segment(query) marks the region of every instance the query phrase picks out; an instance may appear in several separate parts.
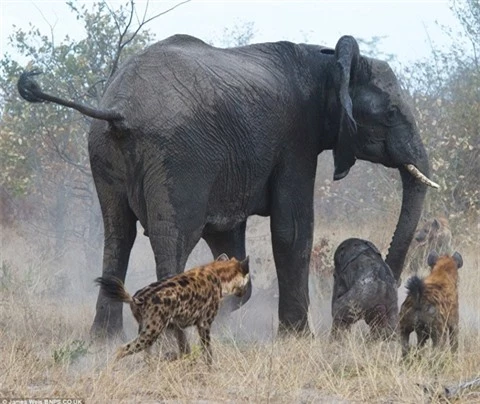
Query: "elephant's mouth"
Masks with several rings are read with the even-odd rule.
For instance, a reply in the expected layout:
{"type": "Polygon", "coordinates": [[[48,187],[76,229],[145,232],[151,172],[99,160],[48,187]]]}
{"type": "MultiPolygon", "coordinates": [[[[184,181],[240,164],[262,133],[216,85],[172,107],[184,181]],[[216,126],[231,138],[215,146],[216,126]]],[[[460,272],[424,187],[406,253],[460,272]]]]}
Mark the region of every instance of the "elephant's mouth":
{"type": "Polygon", "coordinates": [[[438,189],[439,185],[431,180],[422,173],[415,165],[411,164],[405,164],[404,166],[405,168],[411,175],[422,183],[433,188],[438,189]]]}
{"type": "MultiPolygon", "coordinates": [[[[367,160],[376,163],[380,163],[387,167],[394,168],[399,166],[394,163],[392,165],[392,158],[385,158],[379,157],[388,155],[387,148],[383,142],[371,142],[366,144],[361,148],[357,149],[356,157],[363,160],[367,160]]],[[[438,189],[439,185],[430,179],[424,174],[413,164],[402,164],[405,169],[415,178],[422,183],[433,188],[438,189]]]]}

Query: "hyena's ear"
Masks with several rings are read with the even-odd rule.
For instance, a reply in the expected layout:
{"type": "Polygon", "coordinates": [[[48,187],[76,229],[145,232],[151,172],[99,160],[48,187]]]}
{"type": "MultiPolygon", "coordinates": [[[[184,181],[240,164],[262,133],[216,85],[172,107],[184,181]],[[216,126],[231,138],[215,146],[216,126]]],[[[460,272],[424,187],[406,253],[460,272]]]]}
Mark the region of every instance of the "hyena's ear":
{"type": "Polygon", "coordinates": [[[440,228],[440,222],[435,218],[434,217],[432,224],[432,229],[437,230],[441,229],[440,228]]]}
{"type": "Polygon", "coordinates": [[[456,262],[458,270],[459,269],[463,266],[463,259],[460,253],[456,252],[452,255],[453,260],[456,262]]]}
{"type": "Polygon", "coordinates": [[[227,254],[223,253],[217,257],[216,260],[217,261],[229,261],[229,256],[228,258],[227,254]]]}
{"type": "Polygon", "coordinates": [[[240,262],[241,270],[242,268],[242,273],[245,275],[249,273],[249,256],[247,256],[244,260],[240,262]]]}
{"type": "Polygon", "coordinates": [[[429,254],[427,260],[428,265],[432,268],[436,263],[437,262],[439,257],[438,253],[434,250],[432,250],[429,254]]]}

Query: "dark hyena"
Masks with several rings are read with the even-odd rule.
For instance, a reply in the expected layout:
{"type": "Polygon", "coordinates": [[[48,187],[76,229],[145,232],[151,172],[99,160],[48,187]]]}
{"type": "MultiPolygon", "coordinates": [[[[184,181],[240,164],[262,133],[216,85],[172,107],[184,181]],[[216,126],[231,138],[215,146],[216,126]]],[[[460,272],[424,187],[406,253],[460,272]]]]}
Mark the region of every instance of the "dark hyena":
{"type": "Polygon", "coordinates": [[[423,225],[417,232],[413,240],[406,259],[406,272],[413,274],[421,274],[427,260],[428,253],[431,251],[441,251],[445,253],[450,253],[451,251],[452,234],[450,229],[448,220],[444,217],[439,217],[426,221],[423,225]]]}
{"type": "Polygon", "coordinates": [[[97,278],[96,282],[100,285],[107,296],[115,300],[129,303],[134,317],[139,324],[139,334],[134,340],[119,348],[116,358],[120,358],[149,348],[164,330],[171,325],[175,330],[178,344],[181,355],[189,352],[189,347],[183,329],[189,326],[196,326],[198,331],[207,362],[211,364],[212,356],[210,342],[210,333],[211,325],[217,313],[221,298],[227,295],[243,296],[249,283],[249,272],[248,257],[243,261],[239,261],[234,258],[230,259],[223,253],[217,260],[207,265],[195,268],[167,279],[153,283],[146,287],[139,290],[132,296],[127,293],[122,282],[118,279],[113,277],[105,277],[97,278]]]}
{"type": "Polygon", "coordinates": [[[369,325],[373,338],[393,336],[398,320],[397,286],[392,271],[382,258],[380,252],[371,242],[356,238],[344,240],[338,247],[334,256],[334,282],[332,300],[332,315],[333,319],[331,335],[334,339],[340,330],[347,329],[356,322],[362,319],[369,325]]]}
{"type": "Polygon", "coordinates": [[[400,309],[400,332],[402,347],[402,356],[407,356],[409,349],[409,337],[412,332],[416,333],[419,347],[424,346],[428,338],[432,339],[433,347],[444,343],[448,332],[452,352],[457,350],[458,344],[459,304],[458,303],[458,270],[463,264],[462,256],[456,251],[452,256],[446,255],[439,257],[437,253],[433,251],[428,255],[428,265],[432,268],[430,274],[424,279],[414,276],[409,279],[407,283],[408,294],[400,309]]]}

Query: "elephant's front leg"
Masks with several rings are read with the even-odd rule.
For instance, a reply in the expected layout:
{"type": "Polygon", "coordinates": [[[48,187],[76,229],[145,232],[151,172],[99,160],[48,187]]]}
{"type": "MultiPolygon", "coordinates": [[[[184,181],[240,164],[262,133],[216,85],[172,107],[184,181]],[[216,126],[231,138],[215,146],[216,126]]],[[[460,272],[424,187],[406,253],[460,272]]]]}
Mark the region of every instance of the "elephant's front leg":
{"type": "Polygon", "coordinates": [[[312,245],[313,229],[313,195],[314,173],[309,177],[297,178],[293,177],[285,178],[277,186],[274,192],[271,209],[271,222],[272,244],[279,285],[279,334],[294,331],[298,332],[309,331],[308,321],[309,294],[308,289],[309,263],[312,245]]]}

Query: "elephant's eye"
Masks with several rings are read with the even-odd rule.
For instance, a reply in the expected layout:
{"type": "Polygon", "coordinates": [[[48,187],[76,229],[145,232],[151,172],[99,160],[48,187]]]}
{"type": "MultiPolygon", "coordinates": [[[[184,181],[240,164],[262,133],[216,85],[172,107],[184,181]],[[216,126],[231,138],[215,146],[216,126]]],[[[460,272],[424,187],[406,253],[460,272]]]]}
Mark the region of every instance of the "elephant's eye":
{"type": "Polygon", "coordinates": [[[388,122],[390,123],[394,122],[397,116],[397,112],[396,108],[392,108],[387,112],[387,116],[386,117],[388,122]]]}

